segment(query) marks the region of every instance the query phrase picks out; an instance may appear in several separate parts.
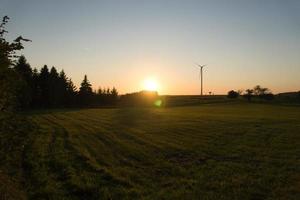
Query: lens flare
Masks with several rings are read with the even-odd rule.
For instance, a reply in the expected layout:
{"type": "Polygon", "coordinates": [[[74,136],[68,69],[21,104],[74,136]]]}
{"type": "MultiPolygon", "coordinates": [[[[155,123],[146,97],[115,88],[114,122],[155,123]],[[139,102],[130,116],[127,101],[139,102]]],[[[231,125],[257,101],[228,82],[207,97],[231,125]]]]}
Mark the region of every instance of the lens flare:
{"type": "Polygon", "coordinates": [[[161,107],[162,103],[162,100],[159,99],[155,101],[154,104],[156,107],[161,107]]]}

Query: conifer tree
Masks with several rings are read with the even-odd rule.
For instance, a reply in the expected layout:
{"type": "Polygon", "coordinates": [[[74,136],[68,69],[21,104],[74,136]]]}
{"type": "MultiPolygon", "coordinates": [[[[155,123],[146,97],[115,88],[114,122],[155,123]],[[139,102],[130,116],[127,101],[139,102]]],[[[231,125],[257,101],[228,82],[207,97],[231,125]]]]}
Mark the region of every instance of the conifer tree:
{"type": "Polygon", "coordinates": [[[88,105],[90,104],[92,100],[92,96],[93,94],[91,85],[87,78],[87,74],[86,76],[85,74],[84,79],[81,84],[81,86],[79,90],[79,100],[81,105],[88,105]]]}
{"type": "Polygon", "coordinates": [[[40,72],[39,77],[39,84],[41,91],[41,100],[40,105],[43,107],[48,107],[49,105],[49,89],[50,85],[49,80],[50,75],[49,70],[47,66],[48,65],[44,65],[40,72]]]}
{"type": "Polygon", "coordinates": [[[58,73],[55,67],[52,67],[49,74],[49,102],[51,107],[58,107],[60,103],[59,90],[59,80],[58,73]]]}
{"type": "Polygon", "coordinates": [[[22,77],[28,84],[29,85],[31,85],[32,79],[32,71],[31,67],[29,63],[27,63],[27,61],[24,55],[21,55],[18,60],[14,68],[22,77]]]}
{"type": "Polygon", "coordinates": [[[40,107],[42,101],[41,100],[42,93],[40,83],[40,77],[39,77],[40,75],[37,69],[35,67],[32,73],[32,100],[31,107],[38,108],[36,107],[40,107]]]}
{"type": "Polygon", "coordinates": [[[112,90],[111,89],[111,94],[110,103],[115,104],[116,104],[116,103],[118,99],[118,92],[116,88],[114,86],[112,90]]]}
{"type": "Polygon", "coordinates": [[[77,96],[77,89],[75,85],[73,83],[71,79],[67,80],[67,88],[66,86],[67,97],[66,97],[68,104],[68,106],[73,106],[77,104],[76,100],[77,96]]]}
{"type": "Polygon", "coordinates": [[[59,85],[58,90],[58,94],[60,101],[60,106],[63,106],[68,104],[67,99],[67,83],[68,85],[67,80],[68,82],[67,77],[63,69],[59,74],[58,80],[59,79],[58,83],[59,85]]]}
{"type": "Polygon", "coordinates": [[[31,103],[32,99],[33,92],[32,91],[33,84],[32,75],[32,70],[30,65],[27,61],[24,55],[21,55],[17,61],[14,67],[14,69],[18,74],[20,78],[20,83],[22,83],[21,87],[18,91],[18,100],[20,108],[23,109],[28,108],[31,103]]]}

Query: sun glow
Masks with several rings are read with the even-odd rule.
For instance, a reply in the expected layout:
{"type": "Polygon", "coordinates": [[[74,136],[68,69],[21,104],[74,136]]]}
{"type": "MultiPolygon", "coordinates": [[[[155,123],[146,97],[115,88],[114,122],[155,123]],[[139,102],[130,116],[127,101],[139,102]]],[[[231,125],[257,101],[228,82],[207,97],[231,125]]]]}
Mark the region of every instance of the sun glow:
{"type": "Polygon", "coordinates": [[[157,91],[158,89],[158,84],[156,80],[151,78],[147,79],[144,81],[144,89],[148,91],[157,91]]]}

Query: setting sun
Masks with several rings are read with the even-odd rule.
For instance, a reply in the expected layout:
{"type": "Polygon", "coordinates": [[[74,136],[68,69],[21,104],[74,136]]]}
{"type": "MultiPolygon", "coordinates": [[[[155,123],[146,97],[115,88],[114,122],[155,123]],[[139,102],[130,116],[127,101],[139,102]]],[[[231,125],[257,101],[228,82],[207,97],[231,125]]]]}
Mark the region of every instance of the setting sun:
{"type": "Polygon", "coordinates": [[[151,78],[147,79],[144,81],[144,89],[150,91],[157,91],[158,87],[158,84],[156,80],[151,78]]]}

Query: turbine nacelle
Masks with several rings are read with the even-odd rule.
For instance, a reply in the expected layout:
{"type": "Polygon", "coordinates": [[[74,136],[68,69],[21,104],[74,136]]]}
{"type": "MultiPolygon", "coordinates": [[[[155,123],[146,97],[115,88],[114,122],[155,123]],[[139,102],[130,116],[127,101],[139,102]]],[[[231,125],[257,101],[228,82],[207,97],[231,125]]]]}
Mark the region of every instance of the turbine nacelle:
{"type": "Polygon", "coordinates": [[[197,63],[195,63],[198,67],[202,68],[208,65],[204,64],[206,65],[201,65],[197,63]]]}

